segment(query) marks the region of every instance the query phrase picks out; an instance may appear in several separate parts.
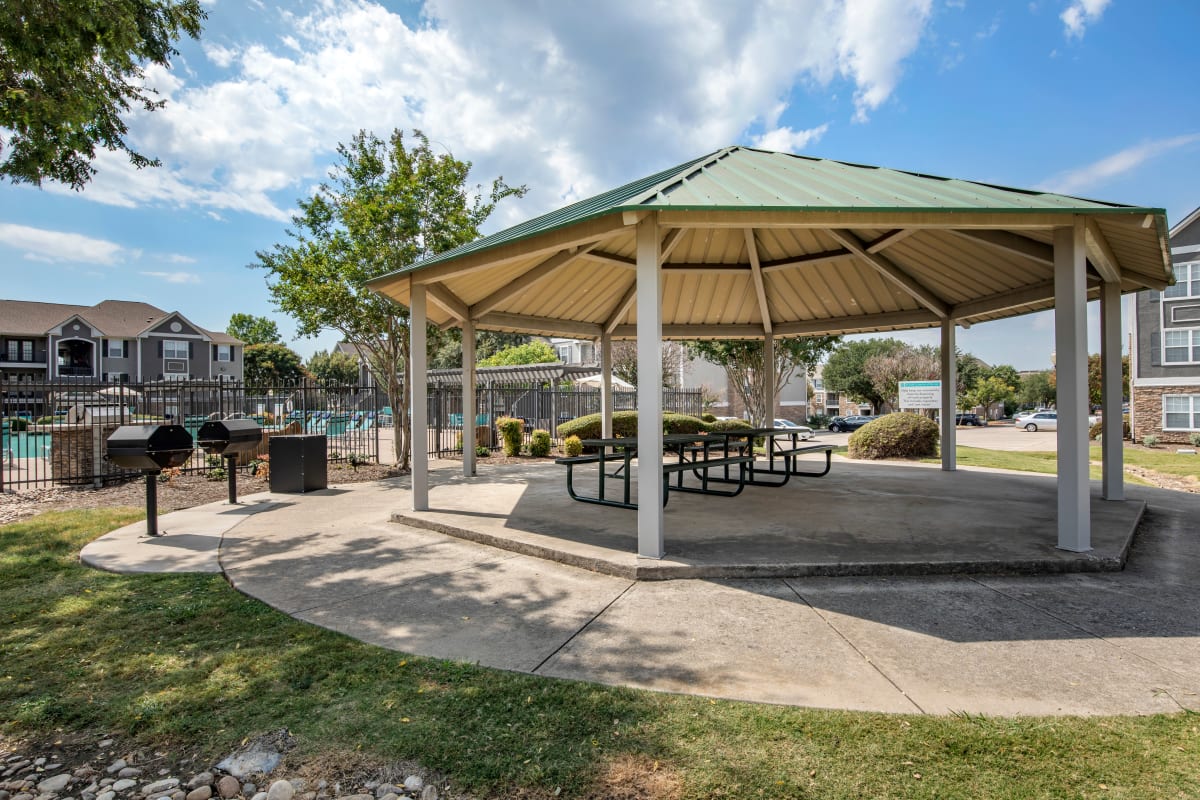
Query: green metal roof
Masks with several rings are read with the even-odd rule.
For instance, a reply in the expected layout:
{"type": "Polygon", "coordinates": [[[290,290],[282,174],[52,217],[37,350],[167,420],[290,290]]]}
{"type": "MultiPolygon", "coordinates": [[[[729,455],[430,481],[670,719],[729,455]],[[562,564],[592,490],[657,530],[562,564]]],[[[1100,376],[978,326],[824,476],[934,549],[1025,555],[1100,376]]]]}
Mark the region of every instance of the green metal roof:
{"type": "Polygon", "coordinates": [[[1064,213],[1110,212],[1164,214],[1161,209],[1150,209],[1036,191],[737,146],[730,146],[420,261],[375,279],[370,284],[613,213],[650,210],[863,212],[1064,213]]]}

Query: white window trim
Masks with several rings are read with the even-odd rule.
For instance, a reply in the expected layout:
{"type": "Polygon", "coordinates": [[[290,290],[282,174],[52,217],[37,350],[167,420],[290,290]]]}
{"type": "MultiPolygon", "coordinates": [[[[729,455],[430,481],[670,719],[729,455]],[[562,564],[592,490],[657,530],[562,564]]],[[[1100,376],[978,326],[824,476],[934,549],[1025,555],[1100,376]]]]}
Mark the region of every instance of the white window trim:
{"type": "MultiPolygon", "coordinates": [[[[1167,296],[1167,289],[1162,292],[1162,300],[1169,302],[1188,300],[1200,299],[1200,278],[1200,262],[1186,262],[1171,265],[1177,273],[1182,268],[1188,268],[1190,274],[1195,273],[1194,277],[1189,274],[1188,287],[1188,293],[1176,296],[1167,296]]],[[[1180,281],[1174,286],[1178,286],[1186,281],[1180,281]]]]}
{"type": "Polygon", "coordinates": [[[1188,413],[1189,419],[1194,420],[1198,411],[1200,411],[1200,394],[1181,394],[1173,395],[1163,394],[1161,398],[1161,407],[1162,411],[1161,424],[1162,431],[1172,431],[1187,432],[1200,431],[1199,427],[1167,427],[1167,398],[1174,397],[1187,398],[1191,400],[1191,408],[1188,413]]]}
{"type": "Polygon", "coordinates": [[[187,341],[177,340],[168,340],[163,340],[163,357],[164,361],[169,360],[178,360],[189,361],[189,350],[187,341]],[[168,345],[173,346],[183,344],[183,356],[168,354],[168,345]]]}
{"type": "Polygon", "coordinates": [[[124,344],[123,340],[108,339],[105,343],[104,357],[108,359],[124,359],[124,344]],[[113,345],[118,345],[118,351],[115,355],[112,351],[113,345]]]}
{"type": "Polygon", "coordinates": [[[233,345],[216,345],[217,351],[217,355],[216,362],[221,363],[232,363],[233,359],[233,345]],[[221,358],[223,354],[225,357],[221,358]]]}
{"type": "MultiPolygon", "coordinates": [[[[1200,331],[1200,327],[1189,327],[1187,328],[1167,328],[1162,330],[1161,341],[1161,363],[1163,367],[1200,364],[1200,345],[1196,341],[1197,335],[1200,331]],[[1167,359],[1167,337],[1168,333],[1188,333],[1188,349],[1191,359],[1184,361],[1172,361],[1167,359]]],[[[1177,344],[1171,347],[1178,347],[1177,344]]]]}

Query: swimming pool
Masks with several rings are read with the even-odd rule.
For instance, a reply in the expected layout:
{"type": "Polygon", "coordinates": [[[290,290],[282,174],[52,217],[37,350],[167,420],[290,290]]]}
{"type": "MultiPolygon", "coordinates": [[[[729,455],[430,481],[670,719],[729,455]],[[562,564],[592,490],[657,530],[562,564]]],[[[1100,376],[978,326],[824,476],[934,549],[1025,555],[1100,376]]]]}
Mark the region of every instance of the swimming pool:
{"type": "Polygon", "coordinates": [[[49,456],[49,446],[51,442],[51,435],[47,433],[37,433],[19,432],[11,435],[11,447],[14,458],[42,458],[49,456]]]}

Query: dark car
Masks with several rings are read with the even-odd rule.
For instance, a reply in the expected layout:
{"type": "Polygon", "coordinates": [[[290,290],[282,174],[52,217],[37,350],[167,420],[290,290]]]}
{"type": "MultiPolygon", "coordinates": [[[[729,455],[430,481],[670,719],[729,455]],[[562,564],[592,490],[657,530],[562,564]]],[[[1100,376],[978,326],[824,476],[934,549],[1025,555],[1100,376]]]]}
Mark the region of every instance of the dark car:
{"type": "Polygon", "coordinates": [[[835,432],[856,430],[875,420],[878,417],[865,415],[852,415],[848,416],[838,416],[831,419],[828,426],[829,430],[835,432]]]}
{"type": "Polygon", "coordinates": [[[978,427],[984,424],[977,414],[973,413],[962,413],[960,414],[956,414],[955,420],[955,424],[961,426],[974,426],[978,427]]]}

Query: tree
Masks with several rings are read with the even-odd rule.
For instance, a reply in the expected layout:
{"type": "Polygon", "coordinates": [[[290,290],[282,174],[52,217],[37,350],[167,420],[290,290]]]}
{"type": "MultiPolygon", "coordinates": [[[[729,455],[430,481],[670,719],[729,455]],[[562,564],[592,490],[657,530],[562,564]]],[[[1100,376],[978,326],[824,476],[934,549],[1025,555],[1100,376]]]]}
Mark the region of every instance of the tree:
{"type": "Polygon", "coordinates": [[[248,345],[271,343],[281,343],[281,337],[276,323],[268,318],[244,313],[233,313],[226,329],[227,333],[248,345]]]}
{"type": "Polygon", "coordinates": [[[1028,376],[1022,380],[1019,392],[1019,400],[1022,405],[1045,406],[1054,404],[1056,397],[1056,391],[1052,371],[1041,371],[1028,376]]]}
{"type": "MultiPolygon", "coordinates": [[[[454,328],[442,333],[432,351],[429,362],[429,369],[453,369],[462,367],[462,329],[454,328]]],[[[489,358],[505,348],[527,343],[532,339],[529,335],[488,331],[476,331],[476,362],[489,358]]]]}
{"type": "Polygon", "coordinates": [[[899,409],[899,384],[904,381],[937,380],[940,375],[940,362],[937,348],[913,348],[906,345],[889,352],[873,355],[863,363],[863,372],[871,382],[874,392],[895,409],[899,409]]]}
{"type": "Polygon", "coordinates": [[[903,342],[890,338],[845,342],[832,352],[822,370],[822,378],[826,390],[846,394],[852,401],[868,403],[877,408],[886,401],[875,389],[871,380],[863,371],[863,365],[872,356],[891,353],[906,346],[903,342]]]}
{"type": "Polygon", "coordinates": [[[771,425],[774,418],[774,409],[780,393],[798,370],[804,378],[842,341],[836,335],[777,339],[774,343],[774,372],[775,390],[774,397],[768,398],[764,394],[762,377],[766,368],[764,342],[760,340],[712,340],[687,342],[687,350],[691,356],[703,358],[724,368],[729,384],[738,395],[752,420],[762,420],[764,424],[771,425]]]}
{"type": "Polygon", "coordinates": [[[351,355],[340,351],[329,352],[323,350],[313,353],[307,364],[307,371],[317,380],[327,384],[342,385],[350,385],[357,384],[360,376],[358,359],[351,355]]]}
{"type": "Polygon", "coordinates": [[[246,346],[243,357],[245,382],[257,386],[292,385],[306,376],[303,368],[301,357],[294,351],[284,345],[276,343],[264,343],[246,346]]]}
{"type": "Polygon", "coordinates": [[[145,63],[169,68],[171,57],[178,54],[173,44],[183,33],[197,40],[206,14],[198,0],[6,0],[0,16],[0,127],[7,135],[7,143],[0,137],[0,173],[12,182],[39,185],[47,179],[81,190],[96,172],[92,165],[97,145],[112,151],[124,151],[136,167],[159,166],[160,162],[134,151],[125,140],[128,128],[121,116],[135,107],[150,113],[166,104],[143,83],[145,63]]]}
{"type": "Polygon", "coordinates": [[[477,361],[478,366],[510,366],[547,363],[553,363],[558,361],[557,352],[544,341],[537,340],[506,348],[485,359],[477,361]]]}
{"type": "Polygon", "coordinates": [[[981,406],[985,409],[985,415],[993,403],[1007,401],[1012,398],[1015,392],[1015,387],[1007,382],[1000,376],[993,374],[978,379],[970,391],[966,393],[965,398],[970,407],[981,406]]]}
{"type": "Polygon", "coordinates": [[[1022,384],[1022,380],[1018,371],[1010,365],[998,365],[988,370],[987,375],[993,377],[997,377],[1012,388],[1014,395],[1020,391],[1022,384]]]}
{"type": "Polygon", "coordinates": [[[300,213],[293,217],[292,244],[276,244],[272,250],[257,252],[258,262],[250,267],[268,270],[268,288],[276,306],[296,319],[300,335],[313,336],[328,328],[339,332],[343,340],[355,346],[387,393],[395,414],[394,439],[399,469],[409,468],[408,410],[411,388],[403,376],[409,356],[408,309],[365,287],[366,281],[478,238],[478,229],[504,197],[523,195],[524,188],[511,188],[498,177],[486,191],[479,185],[473,191],[465,184],[472,165],[447,154],[434,155],[427,137],[417,130],[408,144],[398,129],[385,141],[363,130],[337,149],[339,159],[327,183],[322,183],[311,198],[299,201],[300,213]]]}
{"type": "MultiPolygon", "coordinates": [[[[612,373],[617,377],[636,387],[638,383],[637,345],[635,340],[619,340],[611,343],[612,373]]],[[[681,370],[685,368],[685,350],[676,342],[662,342],[660,351],[663,388],[678,388],[681,370]]]]}
{"type": "MultiPolygon", "coordinates": [[[[1102,363],[1100,354],[1089,354],[1087,371],[1089,400],[1092,405],[1099,405],[1102,401],[1102,363]]],[[[1122,374],[1122,402],[1129,397],[1130,373],[1130,364],[1128,356],[1122,356],[1121,362],[1122,374]]]]}

